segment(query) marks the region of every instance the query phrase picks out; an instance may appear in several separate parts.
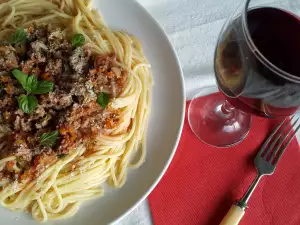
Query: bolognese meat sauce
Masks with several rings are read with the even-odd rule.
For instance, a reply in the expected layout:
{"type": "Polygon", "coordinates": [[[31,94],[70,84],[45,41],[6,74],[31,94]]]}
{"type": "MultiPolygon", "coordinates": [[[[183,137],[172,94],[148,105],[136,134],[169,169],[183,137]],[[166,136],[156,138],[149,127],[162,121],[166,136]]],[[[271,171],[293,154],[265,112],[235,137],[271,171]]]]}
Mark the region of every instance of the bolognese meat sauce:
{"type": "Polygon", "coordinates": [[[13,155],[17,157],[17,166],[20,172],[6,168],[0,168],[1,175],[6,174],[14,178],[16,173],[22,175],[29,169],[35,168],[36,172],[40,173],[50,164],[60,157],[81,144],[87,144],[98,136],[101,132],[105,133],[114,128],[121,122],[120,113],[107,105],[109,99],[115,98],[120,95],[127,80],[127,71],[121,67],[114,55],[93,55],[89,49],[84,44],[80,46],[74,46],[71,41],[60,29],[53,29],[49,26],[32,26],[25,30],[27,40],[22,43],[8,43],[0,48],[0,124],[8,127],[10,131],[1,140],[7,142],[8,147],[0,149],[0,159],[13,155]],[[48,91],[44,90],[45,85],[48,91]]]}

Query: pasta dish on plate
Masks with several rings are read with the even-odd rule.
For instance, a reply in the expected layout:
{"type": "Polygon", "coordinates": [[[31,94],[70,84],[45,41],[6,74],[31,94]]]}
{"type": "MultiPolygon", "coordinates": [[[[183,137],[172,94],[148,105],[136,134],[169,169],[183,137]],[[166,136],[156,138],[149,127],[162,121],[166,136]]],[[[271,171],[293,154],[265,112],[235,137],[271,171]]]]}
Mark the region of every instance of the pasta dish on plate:
{"type": "Polygon", "coordinates": [[[25,211],[30,213],[34,219],[41,222],[66,218],[73,216],[82,202],[102,196],[104,192],[103,187],[105,183],[116,188],[121,187],[125,182],[128,168],[138,168],[145,159],[145,140],[151,100],[152,80],[150,66],[145,57],[140,43],[134,36],[122,31],[114,31],[107,27],[98,11],[92,8],[92,2],[87,0],[0,0],[0,140],[0,202],[2,206],[13,211],[25,211]]]}

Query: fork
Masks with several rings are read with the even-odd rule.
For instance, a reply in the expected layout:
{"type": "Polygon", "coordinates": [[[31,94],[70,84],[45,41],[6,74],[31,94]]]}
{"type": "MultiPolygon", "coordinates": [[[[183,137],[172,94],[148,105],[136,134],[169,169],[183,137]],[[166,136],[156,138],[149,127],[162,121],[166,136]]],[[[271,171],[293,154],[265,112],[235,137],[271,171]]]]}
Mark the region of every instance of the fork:
{"type": "Polygon", "coordinates": [[[280,123],[265,141],[261,147],[254,160],[255,165],[257,170],[257,175],[256,177],[243,197],[232,206],[220,224],[221,225],[235,225],[239,224],[245,213],[247,206],[248,201],[258,184],[261,178],[265,175],[272,175],[274,172],[278,163],[284,152],[296,134],[300,127],[300,123],[297,127],[296,125],[299,119],[299,117],[290,127],[289,125],[293,119],[293,117],[289,119],[286,118],[282,121],[280,123]]]}

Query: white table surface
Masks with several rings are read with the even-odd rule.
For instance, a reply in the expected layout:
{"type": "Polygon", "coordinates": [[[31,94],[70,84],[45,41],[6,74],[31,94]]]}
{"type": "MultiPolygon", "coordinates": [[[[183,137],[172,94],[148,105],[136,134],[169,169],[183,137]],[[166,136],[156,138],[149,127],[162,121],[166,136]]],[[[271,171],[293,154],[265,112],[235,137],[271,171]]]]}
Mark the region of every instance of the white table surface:
{"type": "MultiPolygon", "coordinates": [[[[182,66],[185,82],[187,94],[189,100],[197,90],[201,87],[214,84],[215,80],[213,74],[213,58],[214,50],[217,39],[218,33],[226,19],[236,7],[239,1],[235,0],[138,0],[152,15],[161,25],[164,29],[176,50],[182,66]]],[[[151,225],[152,221],[147,201],[144,201],[139,207],[122,220],[114,225],[151,225]]]]}
{"type": "MultiPolygon", "coordinates": [[[[241,0],[136,0],[144,6],[161,25],[164,29],[176,50],[182,66],[185,81],[187,98],[191,99],[197,90],[204,86],[215,84],[215,79],[213,73],[213,60],[214,50],[219,32],[225,21],[236,8],[241,0]]],[[[148,202],[145,201],[125,218],[114,225],[152,225],[151,214],[149,210],[148,202]]],[[[292,7],[300,7],[300,0],[289,0],[292,7]]],[[[255,1],[278,2],[283,0],[257,0],[255,1]]],[[[300,133],[298,133],[298,140],[300,140],[300,133]]]]}

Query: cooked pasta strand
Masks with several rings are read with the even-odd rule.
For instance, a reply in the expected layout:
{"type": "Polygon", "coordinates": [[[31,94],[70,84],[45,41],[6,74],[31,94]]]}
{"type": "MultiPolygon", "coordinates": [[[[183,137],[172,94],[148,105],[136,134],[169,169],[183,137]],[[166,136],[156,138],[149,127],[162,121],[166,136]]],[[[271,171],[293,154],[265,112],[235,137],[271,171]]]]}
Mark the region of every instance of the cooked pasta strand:
{"type": "MultiPolygon", "coordinates": [[[[114,32],[106,26],[101,15],[91,8],[91,1],[73,0],[9,0],[0,2],[0,21],[1,27],[0,40],[6,40],[15,28],[28,27],[34,23],[39,24],[45,23],[60,27],[65,31],[69,31],[73,34],[80,33],[84,35],[93,54],[115,54],[122,67],[128,69],[128,79],[125,87],[119,97],[113,100],[112,107],[120,110],[122,117],[122,123],[108,135],[101,134],[97,139],[96,152],[85,157],[86,148],[81,146],[73,150],[65,158],[59,159],[47,168],[40,176],[33,180],[28,179],[11,183],[4,179],[0,181],[0,202],[3,206],[12,210],[29,211],[36,220],[43,222],[50,220],[56,220],[70,217],[74,215],[83,201],[103,196],[104,192],[101,186],[106,182],[113,187],[119,188],[125,183],[128,167],[137,168],[145,161],[146,152],[145,145],[148,119],[150,111],[152,80],[150,66],[145,57],[140,43],[132,36],[120,31],[114,32]]],[[[0,170],[6,166],[8,162],[17,160],[14,155],[0,160],[0,170]]],[[[0,138],[10,131],[0,127],[0,138]]],[[[6,148],[6,143],[0,143],[1,150],[6,148]]]]}

